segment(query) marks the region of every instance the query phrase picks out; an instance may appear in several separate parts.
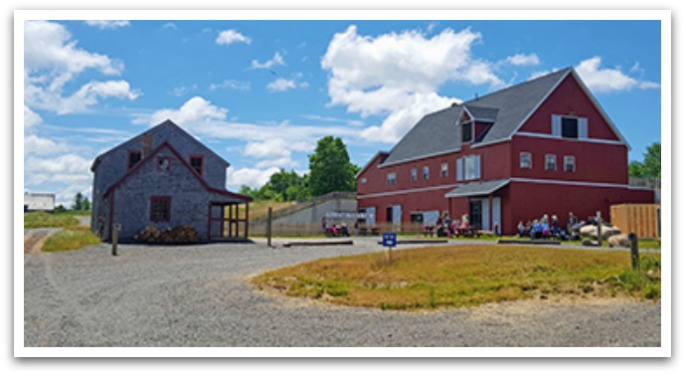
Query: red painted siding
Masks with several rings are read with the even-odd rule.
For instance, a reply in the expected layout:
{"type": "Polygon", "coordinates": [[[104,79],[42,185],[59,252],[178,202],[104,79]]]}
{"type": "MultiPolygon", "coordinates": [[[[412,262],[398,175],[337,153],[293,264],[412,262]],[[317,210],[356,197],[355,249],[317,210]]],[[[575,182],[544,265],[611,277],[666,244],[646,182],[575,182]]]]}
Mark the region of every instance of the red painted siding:
{"type": "Polygon", "coordinates": [[[585,94],[580,86],[571,75],[568,75],[557,88],[543,103],[521,128],[519,131],[551,134],[551,122],[552,115],[568,115],[576,117],[584,117],[588,119],[588,134],[589,138],[596,138],[608,140],[618,140],[608,124],[601,115],[599,111],[585,94]]]}
{"type": "Polygon", "coordinates": [[[598,187],[591,187],[545,184],[515,182],[511,182],[509,188],[511,199],[505,206],[510,206],[509,221],[503,219],[503,234],[515,234],[517,222],[540,218],[545,214],[558,216],[564,229],[567,221],[569,212],[573,212],[579,219],[583,220],[599,211],[603,212],[602,217],[608,220],[611,205],[623,203],[654,203],[654,192],[647,190],[634,190],[626,188],[598,187]]]}
{"type": "Polygon", "coordinates": [[[571,181],[584,181],[619,184],[628,184],[628,173],[627,169],[628,161],[627,148],[623,145],[606,144],[558,139],[550,139],[519,136],[515,136],[511,142],[512,176],[517,177],[540,179],[549,179],[571,181]],[[520,152],[530,152],[532,156],[532,169],[520,169],[520,152]],[[545,154],[552,154],[557,156],[557,171],[545,171],[545,154]],[[564,156],[575,156],[576,172],[564,172],[563,168],[564,156]]]}
{"type": "Polygon", "coordinates": [[[489,123],[488,123],[476,121],[474,127],[474,140],[477,140],[483,133],[486,130],[493,124],[489,123]]]}
{"type": "Polygon", "coordinates": [[[411,212],[438,210],[442,212],[449,209],[449,204],[448,199],[443,196],[453,188],[448,188],[421,192],[407,194],[402,194],[369,198],[358,198],[358,207],[363,208],[376,207],[376,223],[384,223],[388,221],[386,214],[386,208],[395,205],[401,205],[402,215],[402,222],[406,223],[410,222],[411,212]]]}

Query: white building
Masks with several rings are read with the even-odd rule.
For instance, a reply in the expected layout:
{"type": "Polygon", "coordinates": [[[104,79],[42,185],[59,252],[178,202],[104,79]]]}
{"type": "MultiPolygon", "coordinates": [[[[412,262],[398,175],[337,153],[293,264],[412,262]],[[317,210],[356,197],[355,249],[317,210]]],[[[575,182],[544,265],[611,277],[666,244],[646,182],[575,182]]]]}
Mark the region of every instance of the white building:
{"type": "Polygon", "coordinates": [[[55,203],[55,194],[40,194],[25,192],[24,199],[24,212],[33,211],[46,211],[50,212],[54,211],[55,203]]]}

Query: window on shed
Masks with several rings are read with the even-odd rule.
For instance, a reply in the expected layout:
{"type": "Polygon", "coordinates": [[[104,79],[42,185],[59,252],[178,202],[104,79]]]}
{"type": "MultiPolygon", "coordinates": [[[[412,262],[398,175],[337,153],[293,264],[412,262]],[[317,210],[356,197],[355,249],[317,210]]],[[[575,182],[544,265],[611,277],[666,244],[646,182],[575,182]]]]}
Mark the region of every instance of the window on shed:
{"type": "Polygon", "coordinates": [[[200,155],[191,155],[190,158],[190,164],[193,169],[201,176],[205,175],[204,174],[204,156],[200,155]]]}
{"type": "Polygon", "coordinates": [[[171,200],[171,196],[152,196],[151,198],[150,221],[155,222],[169,222],[170,220],[171,200]]]}
{"type": "Polygon", "coordinates": [[[545,170],[550,171],[556,171],[556,155],[547,154],[549,155],[545,155],[545,170]]]}
{"type": "Polygon", "coordinates": [[[396,185],[396,174],[394,173],[389,173],[387,176],[387,181],[386,179],[387,185],[396,185]]]}
{"type": "Polygon", "coordinates": [[[425,166],[424,168],[423,166],[423,178],[424,180],[428,180],[430,176],[430,171],[429,167],[425,166]]]}
{"type": "Polygon", "coordinates": [[[532,169],[532,156],[530,152],[521,152],[520,155],[520,168],[523,169],[532,169]]]}
{"type": "Polygon", "coordinates": [[[575,172],[575,157],[573,156],[564,156],[564,172],[575,172]]]}
{"type": "Polygon", "coordinates": [[[417,176],[417,170],[415,169],[411,169],[411,181],[413,182],[417,181],[418,177],[417,176]]]}
{"type": "Polygon", "coordinates": [[[135,150],[130,150],[128,154],[128,169],[132,168],[134,166],[141,160],[141,155],[142,157],[141,151],[135,150]]]}
{"type": "Polygon", "coordinates": [[[161,172],[168,172],[171,168],[171,159],[168,157],[158,157],[157,160],[157,170],[161,172]]]}
{"type": "Polygon", "coordinates": [[[441,177],[448,177],[448,163],[442,163],[441,166],[441,177]]]}

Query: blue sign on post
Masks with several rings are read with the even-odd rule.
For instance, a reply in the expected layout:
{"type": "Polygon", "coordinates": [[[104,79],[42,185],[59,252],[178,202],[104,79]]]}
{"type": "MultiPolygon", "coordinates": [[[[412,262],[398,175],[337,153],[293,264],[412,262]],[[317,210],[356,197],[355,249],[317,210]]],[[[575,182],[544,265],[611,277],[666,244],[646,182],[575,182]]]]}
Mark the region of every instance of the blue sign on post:
{"type": "Polygon", "coordinates": [[[383,233],[382,240],[383,246],[386,247],[396,247],[397,242],[396,233],[390,232],[386,232],[388,233],[383,233]]]}

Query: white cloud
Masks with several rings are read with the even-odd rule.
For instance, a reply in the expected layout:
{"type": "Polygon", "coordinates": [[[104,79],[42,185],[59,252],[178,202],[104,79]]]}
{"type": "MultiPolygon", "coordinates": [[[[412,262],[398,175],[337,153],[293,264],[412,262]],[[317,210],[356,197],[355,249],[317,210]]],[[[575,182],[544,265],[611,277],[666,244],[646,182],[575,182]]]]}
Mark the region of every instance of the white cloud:
{"type": "Polygon", "coordinates": [[[44,78],[53,78],[57,76],[68,75],[72,76],[88,69],[96,69],[107,75],[119,75],[123,69],[123,63],[113,61],[107,56],[86,51],[77,47],[77,42],[70,39],[71,35],[62,24],[44,21],[25,21],[24,46],[25,69],[32,73],[41,70],[47,70],[48,76],[44,78]]]}
{"type": "Polygon", "coordinates": [[[449,107],[452,103],[460,101],[441,97],[434,93],[428,94],[415,94],[407,100],[407,105],[400,109],[392,112],[383,122],[381,126],[372,126],[365,129],[361,134],[364,139],[377,142],[394,143],[400,140],[411,128],[417,122],[428,113],[434,112],[437,109],[449,107]]]}
{"type": "Polygon", "coordinates": [[[306,82],[297,82],[293,79],[289,79],[279,78],[267,84],[267,89],[272,92],[282,92],[290,90],[299,89],[305,89],[309,87],[309,84],[306,82]]]}
{"type": "Polygon", "coordinates": [[[124,63],[111,59],[107,56],[86,51],[77,47],[77,43],[63,25],[54,22],[38,21],[26,21],[25,26],[25,72],[24,79],[26,104],[33,108],[52,111],[60,114],[86,111],[91,106],[97,104],[98,100],[110,97],[133,100],[141,94],[137,91],[131,89],[129,83],[122,80],[101,82],[93,81],[80,87],[75,93],[65,96],[63,88],[78,75],[88,69],[94,69],[106,75],[120,75],[124,68],[124,63]]]}
{"type": "Polygon", "coordinates": [[[218,89],[226,89],[242,91],[249,91],[251,88],[251,83],[247,81],[243,81],[228,79],[230,80],[225,80],[221,83],[217,84],[211,84],[209,88],[212,92],[218,89]]]}
{"type": "Polygon", "coordinates": [[[271,175],[278,172],[280,168],[272,167],[267,169],[247,168],[236,169],[230,166],[227,170],[227,185],[237,186],[246,185],[252,188],[261,187],[269,181],[271,175]]]}
{"type": "Polygon", "coordinates": [[[114,29],[122,27],[130,26],[129,21],[123,20],[88,20],[84,22],[90,26],[97,27],[101,29],[114,29]]]}
{"type": "Polygon", "coordinates": [[[67,145],[63,144],[59,144],[50,139],[40,137],[34,134],[29,134],[24,137],[24,155],[48,155],[66,151],[68,149],[67,145]]]}
{"type": "Polygon", "coordinates": [[[532,65],[539,65],[540,61],[536,53],[532,53],[528,55],[522,54],[516,54],[512,56],[506,57],[506,61],[513,65],[519,66],[532,65]]]}
{"type": "Polygon", "coordinates": [[[273,67],[274,66],[279,66],[277,65],[283,66],[287,64],[285,62],[281,55],[277,52],[276,51],[273,58],[263,63],[260,63],[256,60],[252,60],[252,61],[251,65],[253,69],[269,69],[273,67]]]}
{"type": "Polygon", "coordinates": [[[42,117],[36,113],[32,111],[29,107],[25,105],[24,108],[24,130],[25,132],[33,130],[36,126],[42,123],[42,117]]]}
{"type": "Polygon", "coordinates": [[[99,99],[112,97],[113,98],[133,100],[139,96],[140,92],[136,90],[132,90],[128,82],[121,80],[116,81],[92,81],[82,86],[79,90],[68,97],[64,97],[60,95],[32,85],[25,86],[25,100],[27,104],[33,107],[45,110],[49,110],[61,114],[78,113],[87,111],[88,108],[98,103],[99,99]]]}
{"type": "Polygon", "coordinates": [[[182,126],[189,128],[195,128],[200,127],[204,124],[213,121],[220,121],[225,120],[228,109],[220,108],[214,105],[210,102],[199,96],[195,96],[183,104],[178,110],[174,109],[162,109],[155,112],[150,115],[141,116],[134,120],[134,123],[141,124],[156,125],[168,119],[169,119],[182,126]]]}
{"type": "Polygon", "coordinates": [[[598,93],[618,91],[627,91],[637,87],[641,89],[649,89],[658,88],[660,84],[653,82],[639,80],[623,73],[620,68],[602,68],[601,65],[602,60],[601,57],[596,56],[582,61],[575,68],[577,72],[589,88],[594,92],[598,93]]]}
{"type": "Polygon", "coordinates": [[[191,92],[196,91],[198,88],[197,84],[194,84],[190,86],[182,86],[173,88],[170,92],[170,94],[175,95],[173,96],[181,97],[186,95],[191,92]]]}
{"type": "Polygon", "coordinates": [[[166,29],[177,30],[178,28],[176,24],[172,22],[166,22],[162,27],[162,29],[166,29]]]}
{"type": "Polygon", "coordinates": [[[220,32],[216,40],[216,43],[222,45],[229,45],[235,43],[240,43],[251,44],[251,38],[243,35],[235,30],[229,29],[220,32]]]}
{"type": "Polygon", "coordinates": [[[425,114],[445,107],[457,99],[440,97],[436,92],[441,85],[450,81],[459,81],[474,85],[487,84],[493,88],[501,87],[505,84],[494,72],[494,64],[472,57],[471,46],[481,40],[481,35],[468,29],[457,32],[447,29],[429,38],[420,31],[405,31],[401,33],[389,33],[374,37],[359,35],[355,26],[350,26],[346,31],[334,35],[321,62],[322,67],[330,72],[328,87],[331,105],[345,105],[349,112],[359,113],[364,117],[372,115],[386,115],[382,125],[367,129],[361,134],[366,140],[395,142],[425,114]]]}

